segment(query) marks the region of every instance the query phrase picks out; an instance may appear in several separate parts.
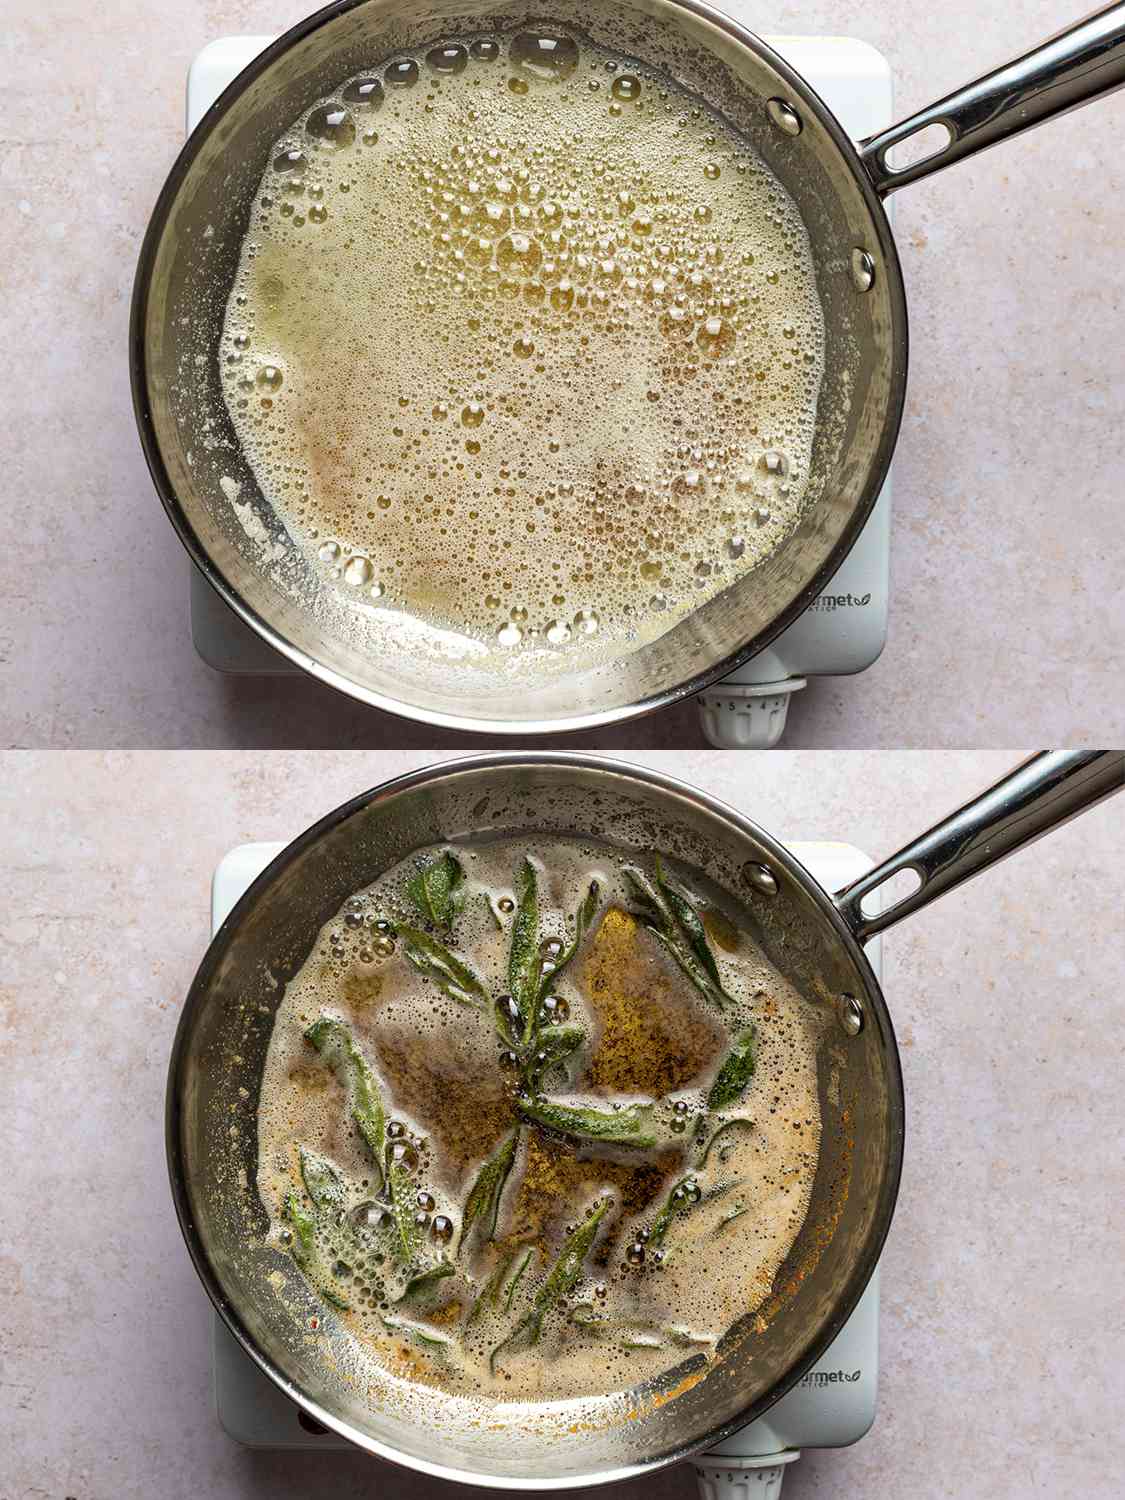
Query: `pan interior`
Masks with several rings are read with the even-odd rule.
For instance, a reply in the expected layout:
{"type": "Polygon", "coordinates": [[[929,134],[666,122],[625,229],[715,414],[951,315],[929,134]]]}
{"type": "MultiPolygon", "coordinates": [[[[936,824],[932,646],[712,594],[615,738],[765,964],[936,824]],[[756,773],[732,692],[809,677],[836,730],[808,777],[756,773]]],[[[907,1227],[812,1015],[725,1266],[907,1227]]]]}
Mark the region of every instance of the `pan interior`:
{"type": "Polygon", "coordinates": [[[320,568],[300,563],[281,572],[270,555],[283,530],[242,453],[224,401],[218,369],[223,318],[255,192],[275,140],[293,119],[346,76],[406,48],[426,48],[450,35],[509,30],[544,17],[521,6],[408,6],[400,0],[362,0],[314,26],[257,71],[253,66],[187,151],[164,216],[158,213],[140,275],[138,388],[146,440],[173,518],[212,579],[264,634],[301,664],[361,698],[419,716],[500,729],[610,718],[667,699],[776,634],[811,598],[858,532],[874,499],[869,481],[884,461],[896,413],[901,308],[893,255],[864,296],[852,284],[851,250],[862,245],[881,260],[877,226],[845,156],[811,100],[802,103],[803,130],[793,137],[775,127],[766,100],[796,92],[764,53],[745,46],[708,16],[659,0],[588,6],[563,1],[550,7],[550,22],[667,73],[725,117],[780,180],[797,204],[809,234],[826,331],[825,370],[804,513],[795,530],[765,561],[658,638],[585,669],[536,681],[507,678],[462,662],[456,671],[410,652],[366,651],[320,568]]]}
{"type": "Polygon", "coordinates": [[[257,883],[217,937],[199,973],[182,1022],[170,1082],[170,1149],[181,1214],[196,1262],[216,1301],[267,1371],[316,1415],[371,1451],[484,1483],[555,1486],[591,1483],[683,1455],[724,1428],[763,1411],[825,1346],[849,1312],[873,1267],[894,1199],[901,1128],[896,1060],[882,1001],[834,934],[813,890],[797,866],[690,794],[610,768],[557,762],[450,768],[361,800],[288,849],[257,883]],[[856,1039],[828,1026],[816,1068],[824,1132],[807,1219],[759,1315],[736,1325],[704,1379],[699,1358],[575,1423],[573,1405],[499,1406],[488,1424],[475,1413],[459,1424],[443,1402],[440,1421],[415,1399],[406,1410],[390,1384],[352,1385],[333,1319],[285,1256],[263,1242],[267,1217],[256,1192],[258,1091],[275,1008],[325,923],[350,895],[419,847],[450,839],[521,833],[581,837],[591,832],[625,849],[661,849],[704,870],[746,907],[755,940],[814,1007],[833,1006],[839,993],[866,994],[868,1023],[856,1039]],[[780,890],[771,901],[756,895],[743,874],[746,863],[765,858],[778,873],[780,890]],[[317,1336],[293,1309],[321,1317],[317,1336]]]}

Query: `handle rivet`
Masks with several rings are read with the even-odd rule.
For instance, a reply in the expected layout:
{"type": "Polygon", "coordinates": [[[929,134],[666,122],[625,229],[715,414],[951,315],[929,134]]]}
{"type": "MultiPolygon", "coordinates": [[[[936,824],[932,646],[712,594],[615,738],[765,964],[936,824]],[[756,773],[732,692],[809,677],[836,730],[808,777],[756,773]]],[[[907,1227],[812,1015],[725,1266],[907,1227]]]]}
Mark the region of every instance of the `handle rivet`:
{"type": "Polygon", "coordinates": [[[850,994],[842,994],[837,1000],[837,1016],[842,1030],[850,1037],[857,1036],[862,1030],[864,1023],[864,1011],[858,999],[850,994]]]}
{"type": "Polygon", "coordinates": [[[775,897],[778,893],[778,882],[772,871],[768,867],[757,863],[749,862],[742,867],[742,875],[744,879],[756,892],[769,898],[775,897]]]}
{"type": "Polygon", "coordinates": [[[776,126],[785,133],[791,136],[796,136],[800,134],[803,128],[803,121],[794,107],[785,100],[779,97],[772,97],[767,102],[767,109],[771,119],[776,126]]]}
{"type": "Polygon", "coordinates": [[[875,280],[875,260],[865,249],[857,248],[852,251],[851,260],[851,273],[854,286],[858,292],[865,293],[871,290],[875,280]]]}

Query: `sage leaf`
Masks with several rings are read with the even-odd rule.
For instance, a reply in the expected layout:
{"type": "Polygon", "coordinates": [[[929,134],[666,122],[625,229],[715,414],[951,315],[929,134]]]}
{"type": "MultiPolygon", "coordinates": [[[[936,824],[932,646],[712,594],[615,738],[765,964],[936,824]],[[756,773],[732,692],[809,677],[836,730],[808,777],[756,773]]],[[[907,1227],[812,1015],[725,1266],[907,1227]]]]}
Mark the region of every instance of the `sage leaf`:
{"type": "Polygon", "coordinates": [[[716,1226],[715,1233],[718,1234],[725,1230],[729,1225],[749,1212],[749,1208],[744,1206],[736,1208],[725,1215],[716,1226]]]}
{"type": "Polygon", "coordinates": [[[701,1199],[701,1192],[693,1177],[687,1176],[676,1183],[670,1192],[665,1203],[658,1213],[649,1230],[648,1247],[654,1249],[660,1247],[673,1220],[679,1213],[689,1211],[701,1199]]]}
{"type": "Polygon", "coordinates": [[[529,1265],[534,1258],[536,1253],[534,1247],[528,1247],[514,1275],[508,1284],[505,1294],[505,1311],[510,1311],[518,1287],[529,1265]]]}
{"type": "Polygon", "coordinates": [[[724,1010],[733,1002],[722,986],[716,962],[711,951],[702,922],[688,897],[670,882],[664,873],[661,860],[658,854],[655,859],[658,883],[654,886],[640,870],[633,866],[625,867],[622,872],[632,887],[645,924],[700,993],[719,1009],[724,1010]]]}
{"type": "Polygon", "coordinates": [[[509,1048],[522,1049],[522,1030],[523,1018],[518,1005],[511,995],[500,995],[494,1003],[494,1016],[497,1032],[509,1048]]]}
{"type": "Polygon", "coordinates": [[[479,1219],[484,1229],[486,1239],[494,1238],[503,1190],[514,1161],[519,1138],[518,1126],[506,1135],[491,1157],[487,1159],[480,1169],[467,1199],[462,1217],[462,1239],[467,1235],[472,1225],[479,1219]]]}
{"type": "Polygon", "coordinates": [[[756,1062],[755,1044],[756,1030],[751,1025],[735,1039],[717,1074],[707,1097],[707,1108],[717,1111],[728,1108],[740,1099],[754,1074],[756,1062]]]}
{"type": "Polygon", "coordinates": [[[539,1031],[534,1042],[534,1052],[528,1061],[525,1077],[529,1088],[535,1090],[541,1077],[552,1067],[563,1062],[581,1046],[585,1039],[585,1032],[580,1026],[548,1026],[539,1031]]]}
{"type": "Polygon", "coordinates": [[[372,1156],[376,1172],[380,1175],[380,1186],[385,1139],[385,1114],[376,1078],[346,1025],[338,1020],[322,1016],[305,1031],[304,1035],[335,1073],[339,1081],[348,1093],[351,1115],[372,1156]]]}
{"type": "Polygon", "coordinates": [[[702,1190],[694,1177],[689,1174],[675,1185],[651,1227],[647,1244],[651,1250],[663,1245],[668,1231],[675,1219],[704,1204],[721,1198],[741,1184],[741,1178],[720,1183],[702,1190]]]}
{"type": "Polygon", "coordinates": [[[293,1258],[297,1265],[303,1269],[307,1267],[314,1255],[314,1222],[312,1216],[305,1211],[296,1194],[291,1192],[287,1196],[282,1213],[292,1228],[292,1240],[289,1248],[293,1258]]]}
{"type": "Polygon", "coordinates": [[[448,1261],[442,1261],[409,1279],[399,1300],[401,1301],[425,1295],[446,1278],[456,1273],[454,1265],[448,1261]]]}
{"type": "Polygon", "coordinates": [[[541,981],[541,963],[538,934],[538,876],[533,864],[525,858],[516,882],[517,905],[512,924],[509,957],[509,989],[522,1017],[524,1040],[530,1039],[536,1024],[541,981]]]}
{"type": "Polygon", "coordinates": [[[580,1304],[572,1310],[571,1322],[586,1332],[600,1338],[615,1338],[624,1348],[661,1348],[667,1342],[682,1348],[707,1346],[714,1342],[709,1337],[697,1334],[681,1325],[665,1326],[641,1322],[616,1320],[592,1304],[580,1304]]]}
{"type": "Polygon", "coordinates": [[[384,1315],[381,1319],[384,1327],[409,1341],[430,1349],[447,1351],[450,1340],[433,1332],[429,1329],[393,1316],[384,1315]]]}
{"type": "Polygon", "coordinates": [[[565,968],[569,965],[581,945],[597,911],[600,897],[600,886],[598,881],[592,880],[575,916],[573,938],[569,946],[564,948],[550,969],[543,973],[540,985],[540,998],[545,997],[565,968]]]}
{"type": "Polygon", "coordinates": [[[467,1322],[471,1326],[488,1307],[496,1308],[504,1281],[515,1259],[515,1254],[513,1253],[501,1258],[476,1298],[468,1315],[467,1322]]]}
{"type": "Polygon", "coordinates": [[[419,868],[408,882],[406,888],[408,894],[427,921],[439,928],[449,929],[462,908],[464,900],[464,872],[458,859],[448,849],[419,868]]]}
{"type": "Polygon", "coordinates": [[[650,1102],[633,1104],[610,1111],[562,1104],[542,1096],[516,1099],[517,1108],[525,1117],[562,1134],[582,1140],[625,1145],[647,1150],[658,1143],[652,1125],[653,1106],[650,1102]]]}
{"type": "Polygon", "coordinates": [[[394,1231],[393,1241],[396,1259],[407,1264],[414,1256],[418,1244],[419,1230],[415,1222],[416,1208],[416,1193],[410,1173],[398,1160],[394,1143],[388,1143],[385,1154],[384,1176],[394,1231]]]}
{"type": "Polygon", "coordinates": [[[545,1316],[561,1298],[568,1296],[577,1284],[584,1270],[586,1259],[596,1239],[601,1222],[609,1208],[611,1200],[603,1198],[590,1215],[565,1240],[557,1261],[533,1300],[531,1310],[507,1339],[493,1349],[490,1356],[490,1372],[495,1373],[496,1360],[503,1352],[531,1346],[538,1342],[545,1316]]]}
{"type": "Polygon", "coordinates": [[[702,1167],[707,1163],[712,1150],[720,1140],[739,1129],[747,1129],[754,1130],[754,1121],[741,1117],[736,1117],[724,1122],[721,1122],[703,1146],[697,1164],[702,1167]]]}
{"type": "Polygon", "coordinates": [[[466,964],[442,944],[417,928],[404,924],[398,924],[397,932],[404,945],[405,956],[415,969],[433,982],[450,998],[475,1008],[482,1008],[487,1002],[487,993],[481,981],[466,964]]]}
{"type": "Polygon", "coordinates": [[[688,896],[667,877],[659,853],[655,857],[655,871],[662,892],[693,953],[717,991],[729,1000],[722,988],[721,977],[709,944],[703,923],[688,896]]]}
{"type": "Polygon", "coordinates": [[[350,1304],[341,1296],[329,1287],[319,1287],[320,1294],[329,1304],[338,1309],[343,1311],[350,1310],[350,1304]]]}
{"type": "Polygon", "coordinates": [[[345,1199],[342,1177],[335,1167],[325,1158],[302,1147],[299,1152],[300,1171],[307,1192],[317,1210],[334,1210],[343,1208],[345,1199]]]}

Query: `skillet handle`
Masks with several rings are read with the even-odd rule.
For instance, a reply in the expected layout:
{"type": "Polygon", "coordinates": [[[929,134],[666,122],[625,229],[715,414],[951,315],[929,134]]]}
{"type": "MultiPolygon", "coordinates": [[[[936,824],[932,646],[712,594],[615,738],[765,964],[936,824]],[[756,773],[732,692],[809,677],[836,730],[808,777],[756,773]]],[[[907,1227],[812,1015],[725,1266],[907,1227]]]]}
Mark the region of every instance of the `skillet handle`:
{"type": "Polygon", "coordinates": [[[1104,8],[1043,43],[1039,47],[861,143],[858,152],[876,190],[882,197],[1053,117],[1093,101],[1125,85],[1125,4],[1117,3],[1104,8]],[[896,172],[886,160],[888,150],[929,125],[945,126],[949,140],[932,154],[896,172]]]}
{"type": "Polygon", "coordinates": [[[1012,770],[1006,777],[832,897],[836,909],[862,943],[1115,792],[1125,789],[1125,751],[1053,751],[1041,752],[1012,770]],[[870,916],[862,911],[862,900],[897,872],[913,871],[920,880],[915,890],[870,916]]]}

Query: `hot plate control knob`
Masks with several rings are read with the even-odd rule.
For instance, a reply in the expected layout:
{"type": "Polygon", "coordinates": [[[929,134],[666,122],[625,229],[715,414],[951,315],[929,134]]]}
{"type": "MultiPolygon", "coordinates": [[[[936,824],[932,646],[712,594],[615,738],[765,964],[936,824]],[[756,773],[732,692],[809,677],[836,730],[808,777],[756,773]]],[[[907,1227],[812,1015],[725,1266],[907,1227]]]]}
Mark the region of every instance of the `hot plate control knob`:
{"type": "Polygon", "coordinates": [[[700,1500],[779,1500],[786,1466],[800,1457],[800,1450],[787,1450],[776,1454],[759,1457],[724,1458],[708,1454],[694,1461],[697,1477],[700,1500]]]}
{"type": "Polygon", "coordinates": [[[725,680],[697,696],[703,732],[710,744],[721,749],[771,749],[779,743],[784,733],[791,695],[806,686],[806,679],[794,677],[771,683],[744,683],[725,680]]]}

